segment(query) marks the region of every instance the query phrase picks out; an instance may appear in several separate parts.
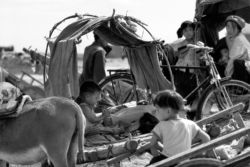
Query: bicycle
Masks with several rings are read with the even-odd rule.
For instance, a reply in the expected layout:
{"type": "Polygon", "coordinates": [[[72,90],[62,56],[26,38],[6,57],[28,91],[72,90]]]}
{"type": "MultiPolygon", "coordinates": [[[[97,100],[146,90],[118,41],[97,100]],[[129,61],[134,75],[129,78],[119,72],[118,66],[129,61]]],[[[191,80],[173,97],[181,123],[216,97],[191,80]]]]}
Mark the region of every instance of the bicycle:
{"type": "MultiPolygon", "coordinates": [[[[203,67],[171,66],[171,68],[181,68],[199,70],[203,70],[208,71],[209,75],[205,78],[201,84],[197,86],[194,90],[185,97],[186,100],[196,95],[201,90],[201,95],[199,100],[195,114],[196,120],[199,120],[208,116],[216,112],[223,110],[232,106],[242,101],[245,105],[244,112],[243,114],[247,112],[249,108],[250,98],[250,85],[244,82],[237,80],[232,80],[231,77],[220,78],[219,74],[211,57],[209,54],[213,49],[208,47],[202,46],[191,45],[188,47],[194,47],[192,48],[204,50],[204,54],[207,60],[207,66],[203,67]]],[[[134,97],[137,97],[138,92],[136,88],[136,84],[133,79],[129,70],[109,70],[110,74],[107,78],[103,79],[99,84],[102,90],[108,92],[110,97],[118,105],[128,102],[132,100],[135,100],[134,97]],[[116,91],[123,88],[119,86],[122,82],[130,85],[131,87],[129,96],[122,96],[122,100],[118,100],[116,91]],[[107,89],[108,84],[112,89],[107,89]],[[114,89],[114,87],[118,87],[120,89],[114,89]],[[115,74],[111,74],[111,72],[116,72],[115,74]],[[132,96],[133,98],[127,98],[132,96]]],[[[162,69],[168,67],[167,65],[161,65],[162,69]]]]}
{"type": "Polygon", "coordinates": [[[139,89],[136,87],[134,79],[133,79],[129,69],[113,69],[111,70],[106,70],[109,72],[109,76],[105,78],[99,82],[99,86],[101,87],[104,97],[108,97],[105,99],[109,99],[114,105],[120,105],[133,101],[137,101],[137,102],[143,99],[139,89]]]}

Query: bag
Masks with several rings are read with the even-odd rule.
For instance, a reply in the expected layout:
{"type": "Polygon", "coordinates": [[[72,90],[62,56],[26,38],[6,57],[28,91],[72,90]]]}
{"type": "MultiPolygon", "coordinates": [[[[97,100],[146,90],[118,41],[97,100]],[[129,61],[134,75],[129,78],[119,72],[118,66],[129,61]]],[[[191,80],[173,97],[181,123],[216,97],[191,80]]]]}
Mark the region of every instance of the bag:
{"type": "Polygon", "coordinates": [[[143,134],[151,133],[151,132],[154,128],[159,122],[159,120],[155,117],[149,113],[145,113],[140,119],[139,121],[140,125],[141,126],[137,129],[143,134]]]}

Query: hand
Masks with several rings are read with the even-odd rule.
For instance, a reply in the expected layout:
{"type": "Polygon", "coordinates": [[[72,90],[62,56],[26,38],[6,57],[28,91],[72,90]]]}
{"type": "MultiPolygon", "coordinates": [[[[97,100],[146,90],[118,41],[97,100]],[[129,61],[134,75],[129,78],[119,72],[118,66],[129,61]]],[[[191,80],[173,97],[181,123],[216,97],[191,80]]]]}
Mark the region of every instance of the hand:
{"type": "Polygon", "coordinates": [[[196,45],[204,47],[205,46],[203,42],[199,41],[196,43],[196,45]]]}
{"type": "Polygon", "coordinates": [[[102,114],[104,117],[105,118],[109,117],[110,115],[110,111],[108,109],[104,109],[102,114]]]}
{"type": "MultiPolygon", "coordinates": [[[[105,110],[107,110],[112,114],[116,113],[117,111],[121,110],[121,107],[115,106],[111,107],[109,107],[105,110]]],[[[125,108],[125,107],[124,106],[124,108],[125,108]]]]}
{"type": "Polygon", "coordinates": [[[220,64],[225,66],[226,64],[227,66],[228,60],[229,59],[221,59],[217,62],[220,64]]]}

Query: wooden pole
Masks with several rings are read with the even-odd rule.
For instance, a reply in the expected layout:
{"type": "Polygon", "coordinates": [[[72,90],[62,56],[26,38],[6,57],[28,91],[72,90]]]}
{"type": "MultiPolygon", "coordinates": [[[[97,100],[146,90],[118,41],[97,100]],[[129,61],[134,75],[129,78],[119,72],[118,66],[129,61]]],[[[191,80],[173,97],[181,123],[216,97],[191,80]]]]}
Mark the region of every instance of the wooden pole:
{"type": "Polygon", "coordinates": [[[139,154],[146,151],[146,150],[150,149],[150,144],[148,141],[147,143],[141,146],[137,151],[133,152],[129,152],[125,153],[113,158],[109,159],[107,162],[108,165],[116,164],[120,162],[120,161],[133,155],[139,154]]]}
{"type": "Polygon", "coordinates": [[[144,135],[136,136],[130,139],[130,141],[129,141],[126,139],[119,143],[114,143],[109,145],[105,145],[100,147],[96,147],[95,149],[90,150],[86,150],[84,151],[85,157],[85,161],[77,161],[77,164],[82,164],[88,162],[92,162],[101,160],[105,160],[109,158],[116,157],[125,153],[125,154],[131,151],[132,152],[136,150],[136,148],[140,145],[138,144],[148,142],[151,140],[152,134],[146,134],[144,135]],[[129,144],[129,148],[128,146],[129,144]]]}
{"type": "Polygon", "coordinates": [[[173,156],[161,161],[151,165],[148,167],[163,167],[170,166],[191,158],[201,154],[202,153],[213,148],[221,145],[225,143],[233,140],[243,136],[249,133],[250,131],[250,127],[246,127],[248,128],[243,128],[239,130],[215,139],[209,142],[205,143],[190,150],[185,151],[179,154],[173,156]]]}
{"type": "Polygon", "coordinates": [[[204,119],[197,121],[196,124],[201,127],[202,126],[206,124],[214,121],[218,119],[229,115],[229,114],[233,114],[240,111],[244,108],[244,104],[242,103],[238,103],[240,104],[236,104],[236,105],[224,110],[212,115],[211,115],[208,117],[204,119]]]}

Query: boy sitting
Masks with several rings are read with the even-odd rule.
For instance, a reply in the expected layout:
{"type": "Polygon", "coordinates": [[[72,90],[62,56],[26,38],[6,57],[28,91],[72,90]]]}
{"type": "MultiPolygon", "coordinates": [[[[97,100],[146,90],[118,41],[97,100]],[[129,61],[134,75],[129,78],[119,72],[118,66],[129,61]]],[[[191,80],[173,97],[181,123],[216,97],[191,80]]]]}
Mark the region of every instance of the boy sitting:
{"type": "Polygon", "coordinates": [[[210,137],[197,125],[193,121],[181,118],[179,114],[184,108],[184,100],[180,94],[176,92],[169,90],[158,92],[154,100],[154,105],[158,111],[156,113],[157,117],[160,121],[155,127],[152,131],[153,135],[150,142],[151,152],[154,157],[151,160],[149,164],[152,164],[172,156],[180,153],[187,150],[191,149],[191,143],[194,138],[200,138],[202,143],[210,141],[210,137]]]}
{"type": "Polygon", "coordinates": [[[93,81],[85,81],[81,86],[80,91],[80,95],[81,101],[80,106],[86,119],[86,123],[85,136],[89,136],[97,134],[115,134],[124,133],[124,129],[116,127],[106,127],[102,124],[104,119],[109,117],[111,115],[110,114],[108,110],[103,110],[102,114],[98,115],[94,112],[94,109],[99,101],[101,100],[101,88],[93,81]]]}

